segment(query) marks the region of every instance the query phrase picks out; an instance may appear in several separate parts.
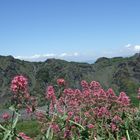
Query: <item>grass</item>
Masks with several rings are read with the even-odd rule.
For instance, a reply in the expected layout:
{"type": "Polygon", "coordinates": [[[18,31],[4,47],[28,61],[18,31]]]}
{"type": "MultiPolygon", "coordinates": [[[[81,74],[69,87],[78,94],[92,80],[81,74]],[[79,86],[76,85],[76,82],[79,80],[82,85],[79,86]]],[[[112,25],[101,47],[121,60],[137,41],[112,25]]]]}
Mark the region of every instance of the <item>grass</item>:
{"type": "MultiPolygon", "coordinates": [[[[31,120],[27,121],[19,121],[16,128],[17,128],[17,132],[20,133],[18,132],[23,132],[28,136],[32,138],[34,138],[38,136],[40,132],[40,128],[38,122],[35,120],[31,120]]],[[[1,139],[3,138],[1,134],[0,136],[0,140],[3,140],[1,139]]]]}
{"type": "Polygon", "coordinates": [[[40,128],[38,122],[35,120],[32,120],[28,121],[20,121],[17,125],[17,131],[19,132],[23,132],[27,135],[33,138],[37,136],[38,134],[39,136],[40,128]]]}

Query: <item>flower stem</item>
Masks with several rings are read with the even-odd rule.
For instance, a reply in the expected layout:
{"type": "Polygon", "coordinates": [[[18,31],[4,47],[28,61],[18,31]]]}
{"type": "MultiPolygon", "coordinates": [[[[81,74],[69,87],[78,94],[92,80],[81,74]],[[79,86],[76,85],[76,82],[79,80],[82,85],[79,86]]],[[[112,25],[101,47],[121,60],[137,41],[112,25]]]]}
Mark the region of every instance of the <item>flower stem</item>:
{"type": "Polygon", "coordinates": [[[127,139],[130,140],[130,138],[128,130],[126,130],[127,139]]]}
{"type": "Polygon", "coordinates": [[[68,121],[78,126],[84,130],[86,129],[81,125],[71,120],[68,121]]]}

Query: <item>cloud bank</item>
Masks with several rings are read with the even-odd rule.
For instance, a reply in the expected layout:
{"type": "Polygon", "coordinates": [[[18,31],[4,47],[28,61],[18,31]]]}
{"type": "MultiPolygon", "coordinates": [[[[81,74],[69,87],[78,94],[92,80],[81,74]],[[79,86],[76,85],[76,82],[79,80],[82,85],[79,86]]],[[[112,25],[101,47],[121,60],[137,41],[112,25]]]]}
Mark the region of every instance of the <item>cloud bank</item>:
{"type": "Polygon", "coordinates": [[[131,51],[136,52],[140,52],[140,45],[136,45],[128,44],[124,47],[131,51]]]}
{"type": "Polygon", "coordinates": [[[76,52],[70,53],[65,52],[58,54],[52,53],[40,54],[36,54],[29,56],[15,56],[15,58],[23,60],[32,61],[44,61],[49,58],[64,59],[62,60],[73,61],[86,62],[91,61],[95,61],[97,58],[102,57],[108,57],[108,58],[120,56],[125,57],[133,55],[136,53],[140,53],[140,45],[136,44],[137,45],[127,44],[126,45],[110,49],[105,48],[105,49],[99,52],[95,52],[91,53],[92,52],[86,53],[87,52],[80,53],[76,52]]]}
{"type": "Polygon", "coordinates": [[[37,54],[29,56],[13,56],[17,59],[25,60],[32,61],[43,61],[49,58],[53,58],[64,59],[70,59],[75,58],[79,56],[79,53],[76,52],[72,53],[64,53],[66,52],[59,54],[50,53],[44,54],[37,54]]]}

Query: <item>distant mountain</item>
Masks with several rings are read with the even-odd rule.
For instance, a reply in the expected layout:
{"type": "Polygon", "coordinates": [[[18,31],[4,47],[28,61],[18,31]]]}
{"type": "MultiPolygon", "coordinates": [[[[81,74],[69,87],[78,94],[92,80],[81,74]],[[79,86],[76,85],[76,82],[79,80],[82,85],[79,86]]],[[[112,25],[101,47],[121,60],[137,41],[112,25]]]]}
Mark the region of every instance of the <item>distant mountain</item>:
{"type": "Polygon", "coordinates": [[[79,88],[80,86],[80,81],[84,79],[90,82],[90,81],[95,80],[100,82],[105,89],[112,87],[118,94],[120,91],[124,91],[128,93],[131,97],[134,103],[136,99],[136,95],[138,87],[140,87],[140,55],[138,54],[133,55],[135,56],[125,58],[121,57],[109,58],[104,57],[100,58],[93,64],[73,62],[68,62],[63,60],[55,59],[49,59],[44,62],[30,62],[18,60],[11,56],[0,56],[0,105],[6,105],[10,103],[8,101],[11,96],[11,93],[9,89],[11,80],[15,75],[22,74],[26,76],[29,80],[30,93],[38,97],[40,105],[44,103],[44,96],[45,90],[47,85],[52,84],[56,84],[56,79],[59,78],[64,78],[67,82],[69,86],[75,88],[79,88]]]}

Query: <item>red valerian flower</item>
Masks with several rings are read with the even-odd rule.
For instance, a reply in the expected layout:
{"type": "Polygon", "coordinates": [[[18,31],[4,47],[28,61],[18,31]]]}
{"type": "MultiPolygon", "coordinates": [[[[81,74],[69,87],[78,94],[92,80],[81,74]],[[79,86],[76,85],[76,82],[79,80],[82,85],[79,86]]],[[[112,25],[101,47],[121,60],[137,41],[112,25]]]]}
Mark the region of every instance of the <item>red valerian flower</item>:
{"type": "Polygon", "coordinates": [[[68,115],[69,117],[73,116],[74,113],[70,111],[69,113],[68,111],[68,115]]]}
{"type": "Polygon", "coordinates": [[[9,113],[4,113],[3,115],[2,113],[2,118],[5,120],[9,120],[10,118],[10,117],[9,113]]]}
{"type": "Polygon", "coordinates": [[[112,122],[117,124],[122,122],[122,118],[119,116],[117,115],[113,117],[112,122]]]}
{"type": "Polygon", "coordinates": [[[95,112],[97,116],[97,117],[101,118],[107,116],[109,116],[109,112],[107,108],[105,107],[100,107],[102,108],[97,108],[96,107],[95,112]]]}
{"type": "Polygon", "coordinates": [[[77,124],[80,120],[80,117],[79,116],[75,116],[74,119],[74,120],[77,124]]]}
{"type": "Polygon", "coordinates": [[[84,113],[85,117],[89,117],[92,116],[88,113],[90,112],[86,112],[84,113]]]}
{"type": "Polygon", "coordinates": [[[123,92],[121,92],[118,98],[118,102],[122,105],[124,106],[128,106],[130,104],[130,100],[128,96],[123,92]]]}
{"type": "MultiPolygon", "coordinates": [[[[28,137],[25,133],[21,132],[20,131],[19,136],[24,140],[34,140],[32,138],[28,137]]],[[[18,137],[17,140],[20,140],[18,137]]]]}
{"type": "Polygon", "coordinates": [[[85,89],[89,88],[89,84],[84,80],[82,80],[81,83],[82,88],[85,89]]]}
{"type": "Polygon", "coordinates": [[[27,106],[26,108],[26,112],[29,114],[33,112],[33,110],[31,106],[27,106]]]}
{"type": "Polygon", "coordinates": [[[69,138],[71,135],[72,134],[70,130],[65,130],[64,134],[64,138],[69,138]]]}
{"type": "Polygon", "coordinates": [[[112,100],[116,100],[117,99],[117,95],[116,97],[115,93],[112,88],[109,88],[106,93],[107,98],[112,100]]]}
{"type": "Polygon", "coordinates": [[[112,123],[110,125],[112,132],[118,131],[119,130],[116,124],[112,123]]]}
{"type": "Polygon", "coordinates": [[[90,129],[94,128],[94,125],[93,124],[89,124],[87,127],[90,129]]]}
{"type": "Polygon", "coordinates": [[[93,92],[97,92],[101,90],[101,86],[99,82],[93,81],[90,83],[90,88],[93,92]]]}
{"type": "Polygon", "coordinates": [[[59,126],[56,124],[52,124],[51,127],[55,133],[58,133],[60,130],[59,126]]]}
{"type": "Polygon", "coordinates": [[[70,88],[66,89],[64,89],[64,94],[67,95],[73,95],[74,94],[74,90],[70,88]]]}
{"type": "Polygon", "coordinates": [[[122,137],[122,139],[120,140],[127,140],[126,137],[122,137]]]}
{"type": "Polygon", "coordinates": [[[55,98],[55,94],[53,86],[48,86],[47,89],[46,94],[46,98],[49,99],[54,99],[55,98]]]}
{"type": "Polygon", "coordinates": [[[20,91],[25,92],[27,88],[28,82],[27,78],[23,77],[25,76],[19,75],[17,76],[15,76],[12,81],[11,84],[11,90],[15,93],[19,92],[20,91]]]}
{"type": "Polygon", "coordinates": [[[43,112],[39,111],[38,110],[35,114],[36,117],[38,121],[40,121],[44,120],[45,116],[45,114],[43,112]]]}
{"type": "Polygon", "coordinates": [[[60,86],[64,86],[66,83],[64,79],[62,78],[58,79],[57,80],[57,84],[60,86]]]}

